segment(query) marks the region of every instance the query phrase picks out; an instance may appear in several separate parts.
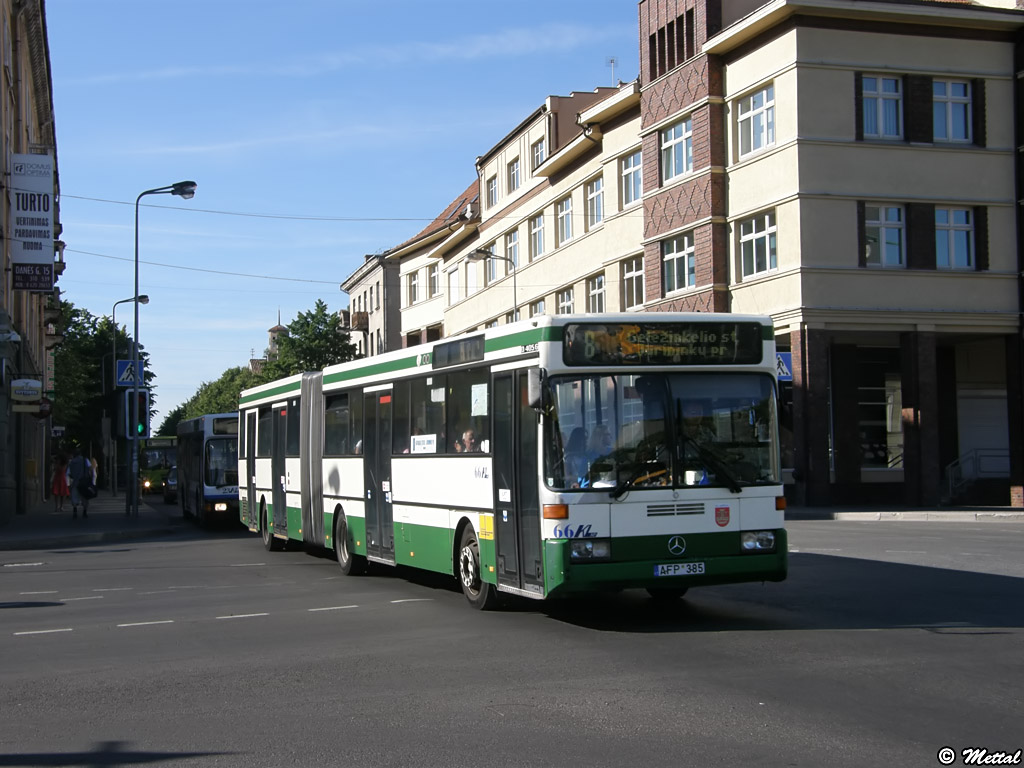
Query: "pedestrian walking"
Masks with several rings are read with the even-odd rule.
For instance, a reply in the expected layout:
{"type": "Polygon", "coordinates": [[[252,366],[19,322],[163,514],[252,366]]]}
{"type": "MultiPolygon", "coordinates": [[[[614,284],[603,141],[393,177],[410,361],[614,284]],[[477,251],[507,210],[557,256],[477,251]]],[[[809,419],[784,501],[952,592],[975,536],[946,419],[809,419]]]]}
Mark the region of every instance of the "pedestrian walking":
{"type": "Polygon", "coordinates": [[[54,463],[51,491],[54,499],[55,511],[59,513],[64,511],[64,501],[70,494],[67,478],[68,458],[62,451],[56,457],[54,463]]]}
{"type": "Polygon", "coordinates": [[[81,450],[75,446],[72,459],[69,461],[67,473],[72,505],[73,519],[77,518],[79,504],[83,508],[83,518],[88,518],[88,497],[86,489],[95,488],[95,479],[92,461],[81,455],[81,450]]]}

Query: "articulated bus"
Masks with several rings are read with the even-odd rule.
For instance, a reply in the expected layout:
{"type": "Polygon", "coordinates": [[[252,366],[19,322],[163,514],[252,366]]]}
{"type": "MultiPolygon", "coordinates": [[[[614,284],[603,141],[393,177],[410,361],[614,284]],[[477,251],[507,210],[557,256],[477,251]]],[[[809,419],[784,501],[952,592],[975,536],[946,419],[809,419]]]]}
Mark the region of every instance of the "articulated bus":
{"type": "Polygon", "coordinates": [[[178,497],[185,518],[194,518],[201,524],[216,520],[236,519],[239,513],[238,486],[238,413],[209,414],[182,421],[178,425],[178,497]]]}
{"type": "Polygon", "coordinates": [[[786,579],[788,560],[780,468],[773,326],[769,317],[720,314],[626,313],[545,316],[284,378],[240,393],[240,519],[274,551],[293,541],[333,550],[344,574],[362,573],[370,562],[417,567],[455,576],[472,607],[493,608],[508,594],[540,599],[593,591],[642,588],[658,599],[680,598],[691,586],[786,579]]]}

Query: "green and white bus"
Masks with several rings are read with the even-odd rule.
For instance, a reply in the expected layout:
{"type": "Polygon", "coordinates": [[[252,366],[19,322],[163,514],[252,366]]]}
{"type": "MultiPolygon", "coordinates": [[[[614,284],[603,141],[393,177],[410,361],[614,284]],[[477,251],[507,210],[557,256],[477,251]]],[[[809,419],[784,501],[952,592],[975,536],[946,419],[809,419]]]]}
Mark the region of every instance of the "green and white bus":
{"type": "Polygon", "coordinates": [[[787,553],[778,433],[774,334],[771,318],[724,314],[620,313],[544,316],[289,377],[241,392],[239,450],[240,518],[273,551],[292,541],[333,550],[345,574],[364,572],[368,561],[421,568],[455,576],[473,607],[494,608],[503,593],[539,599],[602,590],[645,588],[655,598],[677,598],[692,586],[786,579],[787,553]]]}

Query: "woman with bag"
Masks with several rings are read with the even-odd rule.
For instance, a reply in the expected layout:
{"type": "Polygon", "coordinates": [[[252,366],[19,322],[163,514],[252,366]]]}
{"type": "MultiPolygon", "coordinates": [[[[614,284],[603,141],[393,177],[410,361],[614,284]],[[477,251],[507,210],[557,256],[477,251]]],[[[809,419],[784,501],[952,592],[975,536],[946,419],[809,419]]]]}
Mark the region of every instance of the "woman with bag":
{"type": "Polygon", "coordinates": [[[72,519],[77,518],[79,504],[83,509],[83,518],[88,518],[88,500],[95,495],[95,476],[92,462],[81,455],[80,449],[76,446],[74,450],[74,455],[68,465],[68,475],[73,511],[72,519]]]}

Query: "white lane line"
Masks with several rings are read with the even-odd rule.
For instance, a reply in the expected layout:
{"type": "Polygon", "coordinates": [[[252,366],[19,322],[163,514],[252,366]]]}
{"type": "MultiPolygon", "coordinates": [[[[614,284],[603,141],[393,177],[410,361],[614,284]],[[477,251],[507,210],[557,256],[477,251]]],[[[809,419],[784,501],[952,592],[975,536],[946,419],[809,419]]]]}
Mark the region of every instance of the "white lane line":
{"type": "Polygon", "coordinates": [[[130,623],[118,624],[117,627],[120,628],[131,627],[146,626],[164,624],[170,624],[174,623],[173,620],[163,620],[159,621],[154,621],[130,623]]]}
{"type": "Polygon", "coordinates": [[[169,594],[174,593],[174,590],[161,590],[157,591],[148,591],[138,592],[137,594],[141,596],[146,595],[165,594],[169,594]]]}
{"type": "Polygon", "coordinates": [[[46,634],[50,633],[69,632],[74,630],[71,628],[62,628],[60,629],[41,630],[33,631],[25,631],[12,633],[16,636],[46,634]]]}
{"type": "Polygon", "coordinates": [[[267,564],[264,562],[257,563],[248,563],[230,564],[230,567],[247,567],[264,566],[267,564]]]}
{"type": "Polygon", "coordinates": [[[927,551],[899,550],[885,550],[885,553],[900,554],[927,554],[927,551]]]}
{"type": "Polygon", "coordinates": [[[96,595],[92,596],[81,597],[67,598],[57,598],[63,602],[80,601],[84,600],[103,599],[104,595],[96,595]]]}
{"type": "Polygon", "coordinates": [[[47,591],[34,591],[20,592],[19,595],[36,595],[53,594],[57,594],[58,590],[51,590],[47,591]]]}
{"type": "Polygon", "coordinates": [[[395,600],[389,601],[393,604],[403,603],[416,602],[433,601],[433,599],[425,598],[417,598],[413,599],[405,599],[395,600]]]}
{"type": "Polygon", "coordinates": [[[99,588],[92,590],[95,592],[107,592],[126,591],[130,591],[134,588],[126,587],[122,587],[120,588],[99,588]]]}
{"type": "Polygon", "coordinates": [[[233,615],[217,616],[216,619],[220,620],[229,619],[248,618],[255,617],[268,616],[270,613],[252,613],[254,614],[233,615]]]}
{"type": "Polygon", "coordinates": [[[3,567],[26,567],[41,566],[46,563],[40,562],[25,562],[23,563],[7,563],[3,564],[3,567]]]}
{"type": "Polygon", "coordinates": [[[999,555],[991,553],[978,553],[964,552],[960,552],[959,555],[975,557],[995,557],[999,555]]]}
{"type": "Polygon", "coordinates": [[[358,608],[358,605],[346,605],[342,606],[337,606],[316,608],[308,609],[308,612],[315,612],[330,611],[347,609],[358,608]]]}
{"type": "Polygon", "coordinates": [[[809,552],[837,552],[844,551],[840,548],[806,548],[802,551],[809,552]]]}

